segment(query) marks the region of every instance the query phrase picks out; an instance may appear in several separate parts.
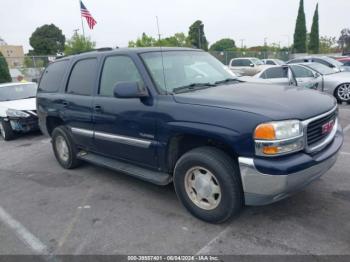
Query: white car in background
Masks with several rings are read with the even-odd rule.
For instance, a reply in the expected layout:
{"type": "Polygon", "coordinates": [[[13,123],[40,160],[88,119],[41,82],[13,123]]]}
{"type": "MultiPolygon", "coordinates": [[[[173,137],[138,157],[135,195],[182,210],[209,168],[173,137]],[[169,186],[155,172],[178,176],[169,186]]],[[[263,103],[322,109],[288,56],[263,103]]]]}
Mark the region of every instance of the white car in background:
{"type": "Polygon", "coordinates": [[[5,140],[10,140],[16,137],[16,133],[25,133],[34,130],[38,130],[38,120],[36,112],[36,100],[37,84],[29,82],[30,83],[10,83],[0,84],[0,129],[1,137],[5,140]]]}
{"type": "Polygon", "coordinates": [[[229,64],[229,69],[233,71],[234,73],[245,76],[252,76],[258,73],[267,67],[269,66],[264,64],[261,59],[250,57],[245,57],[243,58],[236,58],[231,60],[229,64]]]}
{"type": "Polygon", "coordinates": [[[278,59],[263,59],[262,62],[263,60],[264,64],[269,65],[284,65],[287,63],[282,60],[278,59]]]}

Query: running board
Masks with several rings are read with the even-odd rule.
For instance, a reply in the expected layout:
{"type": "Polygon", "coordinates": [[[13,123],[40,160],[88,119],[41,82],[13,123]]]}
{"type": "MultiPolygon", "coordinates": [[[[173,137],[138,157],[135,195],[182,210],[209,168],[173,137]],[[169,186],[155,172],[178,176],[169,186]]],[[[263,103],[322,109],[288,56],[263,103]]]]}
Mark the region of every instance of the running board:
{"type": "Polygon", "coordinates": [[[148,182],[158,185],[166,185],[172,182],[172,176],[169,174],[150,170],[130,164],[126,163],[113,159],[92,153],[88,153],[84,151],[78,152],[77,158],[84,161],[89,162],[93,164],[111,169],[115,171],[119,171],[148,182]]]}

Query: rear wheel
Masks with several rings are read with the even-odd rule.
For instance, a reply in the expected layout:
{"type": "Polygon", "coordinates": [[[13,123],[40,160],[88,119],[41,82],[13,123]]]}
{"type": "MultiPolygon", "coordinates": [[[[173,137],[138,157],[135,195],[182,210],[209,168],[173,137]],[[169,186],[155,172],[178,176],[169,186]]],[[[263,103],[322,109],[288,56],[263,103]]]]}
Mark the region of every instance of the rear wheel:
{"type": "Polygon", "coordinates": [[[183,155],[177,162],[174,173],[174,186],[179,199],[189,212],[198,218],[211,223],[222,223],[241,211],[243,204],[243,195],[242,188],[237,167],[233,160],[226,154],[222,151],[215,148],[207,147],[202,147],[190,151],[183,155]]]}
{"type": "Polygon", "coordinates": [[[350,83],[346,84],[343,84],[337,87],[337,89],[335,91],[335,96],[338,102],[340,103],[345,102],[349,103],[350,101],[350,83]]]}
{"type": "Polygon", "coordinates": [[[52,145],[54,153],[56,158],[60,164],[60,165],[66,169],[72,169],[78,166],[80,163],[79,159],[77,159],[77,150],[74,142],[67,128],[63,126],[59,126],[54,129],[52,133],[52,145]]]}
{"type": "Polygon", "coordinates": [[[0,123],[0,129],[1,137],[6,141],[8,141],[14,139],[15,135],[12,129],[11,124],[7,121],[1,120],[0,123]]]}

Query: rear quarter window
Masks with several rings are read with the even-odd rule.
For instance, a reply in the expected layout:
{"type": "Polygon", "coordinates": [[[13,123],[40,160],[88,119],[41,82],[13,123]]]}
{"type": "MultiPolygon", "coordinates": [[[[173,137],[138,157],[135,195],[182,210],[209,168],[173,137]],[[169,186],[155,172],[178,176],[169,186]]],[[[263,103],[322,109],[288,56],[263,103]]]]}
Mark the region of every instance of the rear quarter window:
{"type": "Polygon", "coordinates": [[[45,69],[42,75],[39,85],[38,89],[39,91],[50,92],[57,92],[61,86],[63,78],[67,71],[69,60],[61,60],[63,61],[58,61],[51,64],[45,69]]]}

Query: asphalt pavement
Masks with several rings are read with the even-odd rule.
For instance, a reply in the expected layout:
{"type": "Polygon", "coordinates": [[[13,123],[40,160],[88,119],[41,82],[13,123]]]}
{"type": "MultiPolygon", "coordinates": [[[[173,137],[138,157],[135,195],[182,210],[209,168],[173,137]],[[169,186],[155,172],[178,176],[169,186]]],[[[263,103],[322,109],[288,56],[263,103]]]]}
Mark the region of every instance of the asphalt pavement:
{"type": "Polygon", "coordinates": [[[350,254],[350,106],[342,104],[340,112],[340,121],[345,130],[345,141],[336,165],[326,174],[302,191],[291,197],[277,203],[261,207],[247,207],[239,217],[227,223],[219,225],[207,224],[191,216],[178,202],[172,185],[164,187],[156,186],[110,170],[88,164],[84,164],[75,170],[65,170],[59,166],[53,155],[49,139],[37,133],[25,135],[13,141],[8,142],[0,141],[0,255],[9,254],[216,254],[300,254],[330,255],[350,254]]]}

